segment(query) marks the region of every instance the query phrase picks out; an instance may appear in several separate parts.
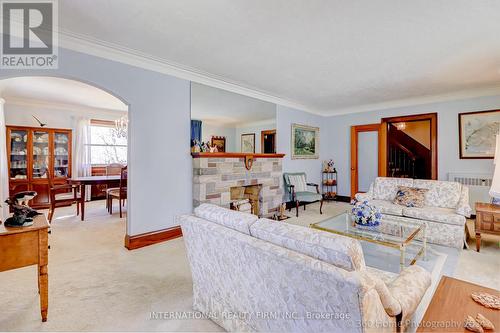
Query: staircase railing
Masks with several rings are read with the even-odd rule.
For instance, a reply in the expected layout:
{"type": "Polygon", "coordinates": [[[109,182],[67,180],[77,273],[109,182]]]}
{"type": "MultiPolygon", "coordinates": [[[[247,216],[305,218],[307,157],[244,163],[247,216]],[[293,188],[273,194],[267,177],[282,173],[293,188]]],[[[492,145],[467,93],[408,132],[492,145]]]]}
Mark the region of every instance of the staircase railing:
{"type": "Polygon", "coordinates": [[[404,147],[395,145],[389,145],[389,171],[390,177],[407,178],[417,178],[416,168],[417,164],[416,159],[411,152],[407,151],[404,147]]]}
{"type": "Polygon", "coordinates": [[[402,131],[398,130],[393,124],[389,124],[388,147],[388,173],[391,177],[410,178],[415,178],[430,179],[431,173],[431,151],[426,147],[402,131]]]}

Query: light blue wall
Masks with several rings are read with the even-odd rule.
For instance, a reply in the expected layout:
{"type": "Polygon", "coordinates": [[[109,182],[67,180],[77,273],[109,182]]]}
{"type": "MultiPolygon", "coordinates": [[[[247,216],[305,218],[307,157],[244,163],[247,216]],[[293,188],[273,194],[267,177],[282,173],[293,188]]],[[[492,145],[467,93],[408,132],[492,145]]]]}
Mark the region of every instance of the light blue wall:
{"type": "Polygon", "coordinates": [[[277,152],[287,154],[283,159],[283,172],[306,172],[308,182],[312,182],[320,184],[321,180],[322,161],[331,157],[329,146],[330,147],[328,128],[324,123],[327,118],[309,113],[300,110],[278,105],[276,115],[277,145],[277,152]],[[320,155],[319,159],[291,159],[291,127],[293,123],[304,125],[312,126],[320,128],[320,155]]]}
{"type": "Polygon", "coordinates": [[[330,142],[328,154],[332,155],[337,164],[339,183],[339,195],[350,195],[350,126],[357,125],[379,123],[382,117],[387,117],[438,112],[438,178],[446,180],[449,172],[493,173],[493,160],[471,160],[459,159],[459,150],[458,113],[494,109],[500,109],[500,96],[483,97],[414,106],[372,111],[348,115],[335,116],[328,118],[326,127],[330,137],[330,142]]]}
{"type": "Polygon", "coordinates": [[[235,152],[239,151],[237,143],[236,129],[233,127],[227,127],[215,125],[210,123],[202,122],[202,142],[211,142],[212,136],[224,136],[226,139],[226,152],[235,152]]]}
{"type": "Polygon", "coordinates": [[[64,49],[59,49],[59,70],[35,70],[31,71],[7,70],[0,70],[0,78],[33,75],[44,75],[71,78],[86,82],[109,91],[129,104],[130,108],[129,179],[129,193],[127,234],[133,235],[175,226],[174,215],[192,212],[192,159],[189,153],[190,121],[190,82],[185,80],[88,55],[64,49]]]}

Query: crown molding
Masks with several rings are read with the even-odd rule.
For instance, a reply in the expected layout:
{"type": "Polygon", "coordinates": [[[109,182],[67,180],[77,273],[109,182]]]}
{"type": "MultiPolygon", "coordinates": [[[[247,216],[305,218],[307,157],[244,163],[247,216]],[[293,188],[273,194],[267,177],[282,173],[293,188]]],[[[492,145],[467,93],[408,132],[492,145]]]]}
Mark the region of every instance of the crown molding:
{"type": "Polygon", "coordinates": [[[2,100],[7,104],[32,107],[49,108],[62,111],[67,111],[92,112],[97,112],[110,115],[121,116],[126,115],[128,111],[116,110],[103,108],[99,108],[89,107],[80,105],[65,103],[53,102],[35,99],[31,99],[14,97],[9,97],[7,96],[3,98],[0,98],[2,100]]]}
{"type": "Polygon", "coordinates": [[[243,122],[239,122],[235,124],[235,128],[238,129],[250,127],[256,127],[261,126],[272,125],[276,126],[276,118],[272,118],[268,119],[256,121],[248,122],[247,123],[243,122]]]}
{"type": "Polygon", "coordinates": [[[331,110],[319,113],[324,116],[334,116],[374,111],[378,111],[396,108],[408,107],[429,104],[446,102],[491,96],[500,96],[500,85],[495,85],[493,86],[488,86],[479,88],[464,90],[454,92],[445,94],[429,95],[412,98],[396,100],[385,102],[369,104],[345,108],[331,110]]]}
{"type": "Polygon", "coordinates": [[[161,73],[202,84],[232,92],[265,101],[301,110],[319,115],[319,110],[314,110],[303,104],[280,97],[253,87],[248,87],[220,76],[216,75],[166,60],[137,50],[72,32],[67,30],[59,29],[59,43],[60,47],[87,54],[130,65],[136,67],[161,73]]]}

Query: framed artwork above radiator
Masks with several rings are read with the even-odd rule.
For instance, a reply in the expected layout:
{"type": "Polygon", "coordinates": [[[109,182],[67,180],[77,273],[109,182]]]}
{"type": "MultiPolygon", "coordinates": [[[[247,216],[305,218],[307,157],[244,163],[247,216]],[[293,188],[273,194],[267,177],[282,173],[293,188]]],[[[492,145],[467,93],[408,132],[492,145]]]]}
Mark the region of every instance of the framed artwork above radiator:
{"type": "Polygon", "coordinates": [[[489,110],[487,111],[482,111],[462,113],[458,114],[459,126],[460,158],[463,159],[493,159],[495,150],[496,134],[499,134],[500,124],[500,110],[489,110]]]}

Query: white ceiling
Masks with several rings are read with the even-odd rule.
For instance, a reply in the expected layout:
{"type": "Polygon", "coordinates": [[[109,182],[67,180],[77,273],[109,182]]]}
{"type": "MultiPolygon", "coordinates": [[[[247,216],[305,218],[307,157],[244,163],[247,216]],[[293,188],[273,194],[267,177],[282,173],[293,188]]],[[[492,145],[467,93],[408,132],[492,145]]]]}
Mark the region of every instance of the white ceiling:
{"type": "Polygon", "coordinates": [[[276,113],[276,105],[274,104],[223,90],[196,83],[192,83],[191,88],[191,118],[205,121],[212,124],[223,125],[247,125],[251,123],[266,121],[275,121],[276,113]]]}
{"type": "Polygon", "coordinates": [[[23,101],[32,101],[56,104],[72,105],[90,108],[123,111],[127,111],[128,107],[122,101],[105,91],[95,87],[78,81],[53,77],[18,77],[8,79],[0,80],[0,97],[4,98],[7,102],[12,101],[18,102],[23,101]]]}
{"type": "Polygon", "coordinates": [[[60,0],[59,5],[61,30],[109,45],[113,45],[132,52],[140,52],[179,66],[271,95],[324,114],[329,114],[366,109],[368,105],[382,105],[403,100],[414,100],[423,96],[448,96],[461,93],[482,95],[484,88],[500,90],[500,0],[431,0],[423,1],[379,0],[275,0],[271,1],[233,0],[150,0],[146,1],[128,0],[60,0]]]}

